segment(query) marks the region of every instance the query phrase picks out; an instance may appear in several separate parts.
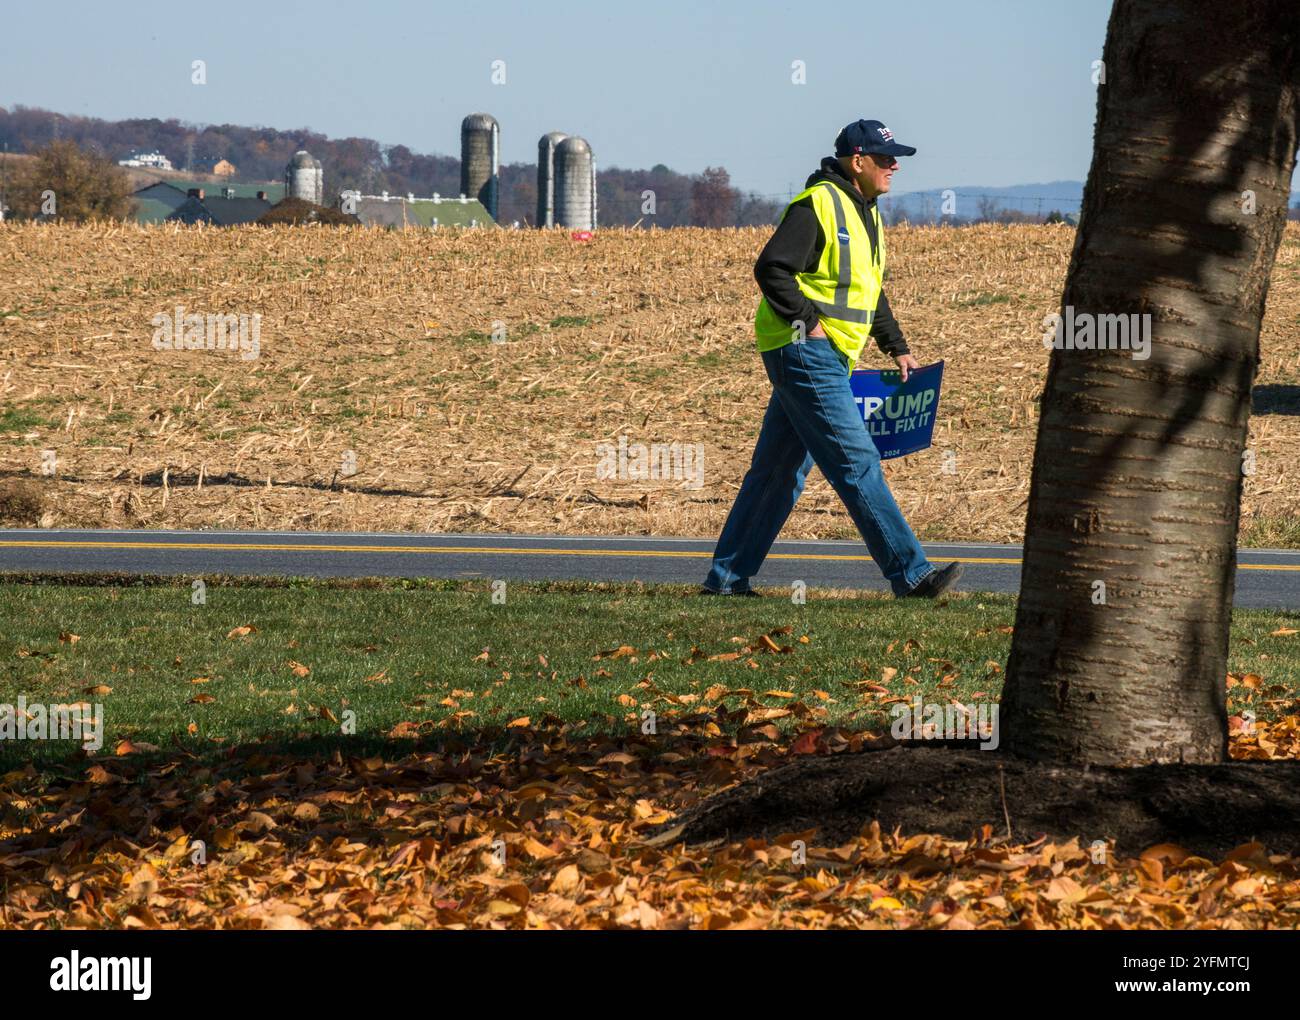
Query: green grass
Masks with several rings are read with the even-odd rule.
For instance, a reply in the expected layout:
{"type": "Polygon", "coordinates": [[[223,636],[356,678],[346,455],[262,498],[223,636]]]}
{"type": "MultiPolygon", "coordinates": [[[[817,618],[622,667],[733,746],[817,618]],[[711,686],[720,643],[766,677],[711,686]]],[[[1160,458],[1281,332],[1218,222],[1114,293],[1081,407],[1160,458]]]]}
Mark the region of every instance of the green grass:
{"type": "MultiPolygon", "coordinates": [[[[338,724],[319,717],[322,706],[341,719],[345,708],[356,713],[356,735],[378,741],[401,721],[427,725],[461,710],[464,729],[501,727],[526,715],[536,724],[548,715],[613,732],[627,729],[655,694],[694,695],[679,712],[716,709],[703,695],[713,686],[751,690],[772,708],[791,704],[779,691],[827,711],[826,720],[860,728],[886,728],[889,718],[863,685],[885,681],[891,694],[974,701],[998,698],[1015,604],[1009,596],[963,595],[941,605],[875,597],[817,598],[800,607],[779,596],[751,600],[698,598],[691,589],[567,584],[507,586],[505,604],[494,604],[488,582],[291,582],[274,585],[209,581],[205,605],[192,605],[189,581],[120,587],[0,583],[0,703],[102,702],[107,752],[122,738],[202,752],[263,739],[291,742],[338,735],[338,724]],[[758,635],[789,626],[774,641],[792,651],[743,653],[731,662],[707,659],[758,644],[758,635]],[[595,658],[622,645],[636,650],[617,658],[595,658]],[[228,638],[229,631],[248,624],[258,629],[247,636],[228,638]],[[290,661],[308,666],[309,676],[294,676],[290,661]],[[113,688],[110,695],[86,693],[99,683],[113,688]],[[199,693],[215,698],[210,704],[190,703],[199,693]]],[[[1234,615],[1230,669],[1261,674],[1274,710],[1300,689],[1300,636],[1270,636],[1295,615],[1239,610],[1234,615]]],[[[16,742],[0,746],[0,761],[66,757],[70,744],[16,742]]],[[[673,712],[672,704],[658,699],[655,712],[673,712]]],[[[1259,718],[1269,718],[1270,706],[1256,703],[1259,718]]]]}
{"type": "Polygon", "coordinates": [[[0,433],[7,432],[21,433],[36,427],[50,427],[52,423],[46,419],[33,413],[29,410],[11,405],[6,405],[0,412],[0,433]]]}
{"type": "Polygon", "coordinates": [[[1300,518],[1292,517],[1275,517],[1255,516],[1248,521],[1239,538],[1239,546],[1243,548],[1282,548],[1289,549],[1300,548],[1300,518]]]}

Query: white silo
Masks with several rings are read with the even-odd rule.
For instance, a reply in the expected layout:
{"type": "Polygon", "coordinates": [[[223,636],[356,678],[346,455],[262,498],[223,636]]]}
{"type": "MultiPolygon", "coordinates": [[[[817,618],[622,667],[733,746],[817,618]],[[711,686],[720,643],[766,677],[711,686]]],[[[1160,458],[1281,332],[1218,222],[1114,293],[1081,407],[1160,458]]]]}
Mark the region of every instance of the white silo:
{"type": "Polygon", "coordinates": [[[485,113],[474,113],[464,118],[461,131],[461,193],[470,198],[479,200],[495,220],[498,214],[499,166],[499,127],[495,118],[485,113]]]}
{"type": "Polygon", "coordinates": [[[555,226],[555,149],[566,136],[563,132],[551,131],[539,139],[538,154],[537,203],[536,224],[539,228],[555,226]]]}
{"type": "Polygon", "coordinates": [[[294,154],[286,168],[285,177],[286,197],[299,199],[319,205],[323,204],[324,191],[323,172],[321,164],[305,150],[299,150],[294,154]]]}
{"type": "Polygon", "coordinates": [[[583,138],[569,135],[557,144],[555,152],[555,179],[554,192],[555,218],[557,225],[580,230],[594,230],[596,223],[596,189],[594,156],[590,146],[583,138]]]}

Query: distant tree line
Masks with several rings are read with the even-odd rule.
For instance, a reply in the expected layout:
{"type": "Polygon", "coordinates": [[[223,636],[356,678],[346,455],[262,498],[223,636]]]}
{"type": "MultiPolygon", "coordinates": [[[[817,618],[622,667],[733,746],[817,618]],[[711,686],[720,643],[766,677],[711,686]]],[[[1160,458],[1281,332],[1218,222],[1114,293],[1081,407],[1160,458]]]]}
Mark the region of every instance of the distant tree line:
{"type": "MultiPolygon", "coordinates": [[[[0,142],[12,153],[34,153],[55,141],[71,142],[111,163],[138,151],[157,151],[166,156],[177,170],[195,172],[221,158],[235,164],[239,180],[280,180],[294,151],[305,148],[322,162],[327,203],[343,189],[356,189],[368,194],[458,195],[461,163],[457,157],[416,153],[403,145],[385,146],[370,138],[333,139],[308,129],[290,131],[234,125],[190,125],[175,119],[133,119],[114,121],[58,114],[44,109],[15,106],[11,111],[0,107],[0,142]]],[[[680,174],[661,164],[646,171],[599,166],[596,187],[599,225],[734,226],[775,223],[784,205],[733,188],[725,168],[709,168],[699,175],[680,174]]],[[[529,162],[501,166],[499,221],[532,226],[536,213],[536,165],[529,162]]]]}

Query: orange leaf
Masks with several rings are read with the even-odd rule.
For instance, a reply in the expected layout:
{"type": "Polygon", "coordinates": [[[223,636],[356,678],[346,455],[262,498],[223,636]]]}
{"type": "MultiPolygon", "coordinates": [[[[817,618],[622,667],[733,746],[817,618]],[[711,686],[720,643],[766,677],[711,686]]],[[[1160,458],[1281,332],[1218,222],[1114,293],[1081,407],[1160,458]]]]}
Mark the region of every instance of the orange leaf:
{"type": "Polygon", "coordinates": [[[576,864],[568,864],[559,869],[549,887],[550,892],[562,895],[566,895],[576,890],[581,880],[579,869],[576,864]]]}
{"type": "Polygon", "coordinates": [[[817,750],[817,742],[823,731],[821,728],[802,733],[791,745],[790,753],[796,755],[816,754],[817,750]]]}
{"type": "Polygon", "coordinates": [[[150,752],[159,750],[159,746],[140,741],[134,742],[128,739],[124,739],[116,745],[114,753],[118,756],[125,756],[136,753],[150,752]]]}

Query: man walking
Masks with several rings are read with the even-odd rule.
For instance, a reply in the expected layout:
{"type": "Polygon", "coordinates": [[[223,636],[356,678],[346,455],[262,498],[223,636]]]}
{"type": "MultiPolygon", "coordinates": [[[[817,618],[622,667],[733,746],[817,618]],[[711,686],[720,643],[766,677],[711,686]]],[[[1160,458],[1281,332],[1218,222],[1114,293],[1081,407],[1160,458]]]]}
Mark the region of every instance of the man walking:
{"type": "Polygon", "coordinates": [[[836,138],[834,158],[827,156],[792,203],[756,263],[755,275],[762,294],[755,321],[756,342],[773,389],[749,469],[718,542],[702,595],[756,595],[749,586],[802,492],[809,471],[815,462],[846,506],[869,551],[897,597],[936,597],[951,589],[963,571],[959,562],[940,569],[929,562],[892,496],[882,472],[880,458],[850,389],[849,375],[869,337],[898,364],[904,382],[919,364],[910,352],[882,290],[886,245],[876,198],[888,191],[900,156],[915,155],[915,148],[895,143],[891,132],[880,121],[860,120],[845,127],[836,138]]]}

